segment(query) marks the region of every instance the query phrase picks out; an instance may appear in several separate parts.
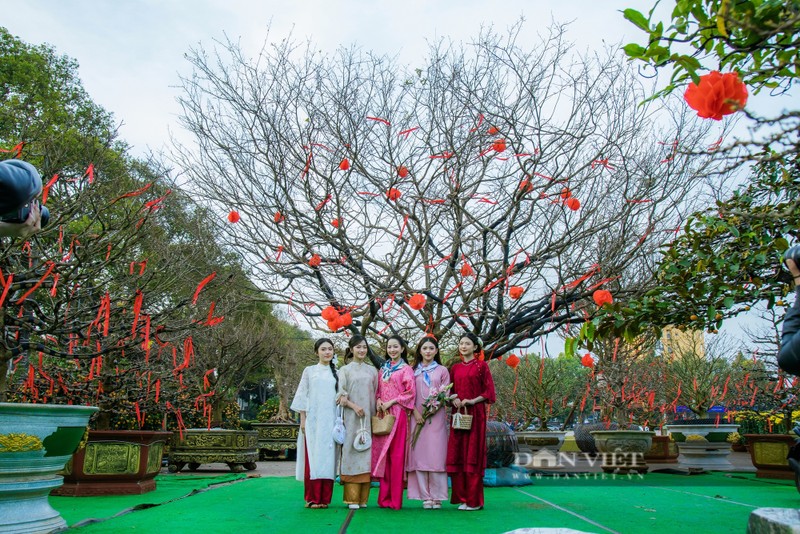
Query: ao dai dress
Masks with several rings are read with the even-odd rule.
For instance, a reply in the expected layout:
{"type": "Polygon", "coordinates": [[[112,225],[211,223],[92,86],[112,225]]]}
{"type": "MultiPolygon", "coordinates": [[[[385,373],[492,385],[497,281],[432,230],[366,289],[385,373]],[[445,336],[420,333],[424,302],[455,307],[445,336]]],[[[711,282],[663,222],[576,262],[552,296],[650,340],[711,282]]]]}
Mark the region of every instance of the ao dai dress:
{"type": "MultiPolygon", "coordinates": [[[[446,407],[442,406],[431,418],[423,422],[423,427],[415,445],[410,445],[407,464],[408,480],[408,498],[426,501],[437,501],[446,500],[448,496],[446,465],[448,431],[446,407]]],[[[423,404],[433,391],[439,391],[450,383],[450,376],[446,367],[439,364],[424,367],[420,365],[415,371],[416,398],[415,407],[420,414],[424,413],[423,404]]],[[[413,441],[417,425],[416,421],[412,416],[410,432],[413,441]]]]}
{"type": "Polygon", "coordinates": [[[295,412],[306,411],[305,433],[298,434],[297,449],[296,476],[297,480],[304,480],[305,464],[304,460],[307,454],[311,479],[335,479],[336,449],[332,434],[336,416],[336,382],[329,365],[316,364],[305,368],[290,408],[295,412]]]}

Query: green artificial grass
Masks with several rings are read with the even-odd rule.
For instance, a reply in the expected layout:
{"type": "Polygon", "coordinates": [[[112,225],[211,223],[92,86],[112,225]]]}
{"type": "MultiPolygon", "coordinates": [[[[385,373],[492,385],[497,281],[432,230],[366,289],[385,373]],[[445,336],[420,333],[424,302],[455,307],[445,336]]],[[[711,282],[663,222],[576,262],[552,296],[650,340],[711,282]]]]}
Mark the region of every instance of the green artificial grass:
{"type": "MultiPolygon", "coordinates": [[[[406,501],[399,512],[376,507],[377,489],[373,488],[368,508],[351,513],[341,502],[343,489],[336,484],[331,508],[323,510],[304,509],[302,483],[290,478],[252,478],[221,486],[170,502],[169,475],[159,477],[159,490],[138,498],[154,495],[150,502],[167,502],[160,506],[140,510],[76,529],[88,533],[137,531],[141,532],[202,533],[228,532],[309,534],[320,532],[340,532],[348,518],[347,533],[400,533],[431,534],[437,532],[481,533],[494,534],[525,527],[570,528],[587,532],[649,533],[724,532],[745,531],[750,512],[759,507],[798,507],[800,497],[792,481],[756,479],[752,474],[716,473],[692,476],[650,473],[642,479],[621,477],[611,480],[599,474],[584,478],[540,477],[530,486],[490,488],[485,489],[486,509],[476,512],[462,512],[446,502],[441,510],[423,510],[419,501],[406,501]]],[[[101,515],[98,510],[111,510],[106,500],[123,498],[94,497],[90,498],[51,498],[51,502],[72,526],[79,519],[101,515]]],[[[202,486],[212,476],[195,481],[202,486]]]]}

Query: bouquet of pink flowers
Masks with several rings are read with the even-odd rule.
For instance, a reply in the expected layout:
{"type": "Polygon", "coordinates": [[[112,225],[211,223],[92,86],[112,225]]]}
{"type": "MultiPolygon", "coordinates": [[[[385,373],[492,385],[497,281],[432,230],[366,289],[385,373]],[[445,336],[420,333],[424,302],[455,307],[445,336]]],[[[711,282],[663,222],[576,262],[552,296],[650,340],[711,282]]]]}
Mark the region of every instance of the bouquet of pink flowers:
{"type": "Polygon", "coordinates": [[[429,421],[431,417],[447,404],[458,396],[454,394],[450,395],[447,394],[452,386],[452,382],[441,388],[433,388],[424,400],[422,404],[422,411],[423,423],[417,425],[412,440],[412,447],[415,446],[418,439],[425,424],[429,421]]]}

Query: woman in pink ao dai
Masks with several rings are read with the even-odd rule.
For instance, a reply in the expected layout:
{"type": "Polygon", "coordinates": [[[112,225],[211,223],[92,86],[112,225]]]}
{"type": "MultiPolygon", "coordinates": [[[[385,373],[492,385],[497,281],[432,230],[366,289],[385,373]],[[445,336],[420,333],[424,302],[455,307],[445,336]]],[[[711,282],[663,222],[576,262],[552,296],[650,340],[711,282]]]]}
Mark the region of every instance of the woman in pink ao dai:
{"type": "Polygon", "coordinates": [[[448,476],[446,470],[447,443],[449,432],[447,421],[446,408],[443,404],[438,411],[427,420],[423,420],[424,402],[429,396],[435,395],[450,384],[450,376],[446,367],[441,364],[438,341],[433,336],[424,336],[417,345],[414,371],[416,386],[416,397],[410,432],[413,437],[416,433],[418,425],[423,425],[416,443],[410,446],[407,466],[408,478],[407,495],[409,499],[422,500],[424,509],[441,509],[441,501],[448,499],[448,476]]]}

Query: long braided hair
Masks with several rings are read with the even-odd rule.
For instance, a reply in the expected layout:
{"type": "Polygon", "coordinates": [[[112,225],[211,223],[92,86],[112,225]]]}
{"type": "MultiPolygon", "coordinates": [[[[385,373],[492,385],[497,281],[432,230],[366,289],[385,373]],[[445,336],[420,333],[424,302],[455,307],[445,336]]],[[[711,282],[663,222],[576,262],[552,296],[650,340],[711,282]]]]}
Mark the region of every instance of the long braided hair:
{"type": "MultiPolygon", "coordinates": [[[[314,351],[318,354],[319,349],[324,343],[328,343],[333,347],[333,343],[330,339],[326,338],[320,338],[315,342],[314,347],[314,351]]],[[[338,391],[338,376],[335,364],[332,359],[329,364],[330,369],[333,376],[335,380],[335,391],[339,392],[338,391]]]]}

